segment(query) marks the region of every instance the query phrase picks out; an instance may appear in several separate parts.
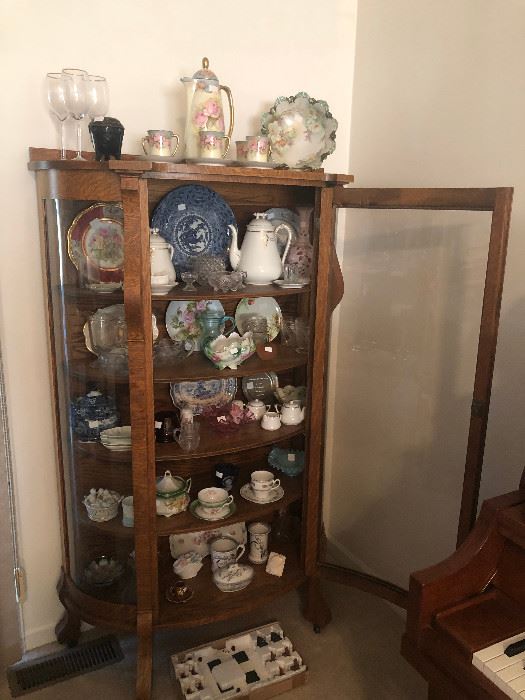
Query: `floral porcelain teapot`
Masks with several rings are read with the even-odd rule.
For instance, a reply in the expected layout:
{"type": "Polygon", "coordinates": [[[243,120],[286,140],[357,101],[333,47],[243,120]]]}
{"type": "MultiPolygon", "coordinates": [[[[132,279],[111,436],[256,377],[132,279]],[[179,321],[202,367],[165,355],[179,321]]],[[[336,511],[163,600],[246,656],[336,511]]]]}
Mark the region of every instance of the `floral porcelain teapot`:
{"type": "Polygon", "coordinates": [[[236,228],[230,225],[230,229],[232,233],[232,239],[230,247],[230,261],[232,268],[246,273],[248,283],[258,285],[268,284],[281,277],[283,266],[287,256],[293,234],[292,228],[284,222],[275,227],[266,217],[266,213],[256,213],[255,218],[248,224],[241,249],[238,248],[238,234],[236,228]],[[277,232],[282,229],[286,230],[288,234],[287,243],[282,258],[279,254],[277,243],[277,232]]]}
{"type": "Polygon", "coordinates": [[[227,95],[229,108],[229,128],[226,136],[230,139],[232,135],[234,124],[234,110],[231,92],[229,87],[219,84],[218,78],[209,68],[209,61],[206,57],[202,59],[202,68],[191,77],[180,78],[186,87],[187,101],[187,109],[185,131],[185,157],[190,158],[195,158],[199,156],[199,139],[200,131],[212,131],[220,133],[225,133],[225,123],[220,90],[224,91],[227,95]]]}

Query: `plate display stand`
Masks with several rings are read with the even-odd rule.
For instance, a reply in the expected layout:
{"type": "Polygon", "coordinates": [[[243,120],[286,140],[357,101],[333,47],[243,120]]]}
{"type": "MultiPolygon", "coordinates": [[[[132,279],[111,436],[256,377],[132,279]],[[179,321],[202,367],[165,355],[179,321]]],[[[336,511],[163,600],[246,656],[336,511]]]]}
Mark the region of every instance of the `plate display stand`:
{"type": "MultiPolygon", "coordinates": [[[[329,620],[329,612],[318,590],[317,567],[320,546],[324,423],[330,315],[342,296],[342,277],[335,253],[333,193],[353,180],[349,175],[329,175],[322,170],[302,171],[159,162],[124,155],[120,161],[60,161],[58,151],[31,148],[29,168],[35,172],[40,208],[40,228],[47,289],[51,369],[55,402],[57,452],[59,459],[64,551],[59,597],[66,611],[56,633],[59,641],[73,643],[78,639],[81,621],[110,629],[135,631],[138,637],[136,698],[150,698],[152,639],[155,629],[194,626],[230,619],[269,602],[306,583],[305,616],[318,628],[329,620]],[[254,212],[273,208],[313,207],[313,242],[315,257],[311,283],[303,288],[280,288],[272,284],[219,293],[206,286],[187,292],[176,286],[166,294],[151,294],[149,232],[151,214],[169,192],[192,185],[212,189],[232,210],[241,238],[254,212]],[[152,314],[156,317],[160,340],[170,340],[164,321],[170,302],[217,299],[230,317],[243,297],[273,297],[284,315],[309,317],[310,334],[304,353],[282,344],[280,334],[272,341],[278,348],[274,359],[254,355],[236,369],[218,370],[200,351],[171,365],[153,366],[152,314]],[[178,392],[183,383],[219,380],[234,388],[234,398],[247,401],[242,387],[254,387],[262,374],[265,389],[286,385],[306,386],[306,422],[269,431],[252,422],[231,433],[213,432],[200,415],[201,443],[193,453],[184,453],[176,442],[155,444],[155,413],[175,409],[170,393],[178,392]],[[208,557],[196,577],[188,581],[192,594],[182,606],[168,601],[166,592],[176,581],[169,541],[190,533],[264,520],[270,524],[283,511],[298,525],[286,539],[270,538],[271,550],[287,556],[283,576],[268,575],[264,566],[255,566],[253,580],[244,590],[222,593],[213,582],[208,557]],[[124,288],[104,292],[85,286],[78,270],[67,255],[68,232],[74,221],[96,202],[112,203],[123,209],[124,288]],[[188,510],[166,518],[156,514],[156,481],[166,470],[191,481],[192,502],[200,489],[213,485],[216,463],[233,463],[240,471],[232,491],[236,508],[221,522],[196,519],[188,510]],[[111,362],[97,366],[86,345],[82,328],[99,308],[123,303],[125,311],[126,355],[125,371],[113,372],[111,362]],[[294,478],[279,474],[284,495],[277,501],[256,504],[241,497],[240,488],[249,481],[252,470],[268,469],[268,454],[276,446],[305,453],[305,470],[294,478]],[[131,426],[132,445],[129,451],[106,449],[99,439],[102,418],[114,426],[131,426]],[[105,517],[104,502],[97,503],[97,519],[90,518],[83,501],[90,493],[103,501],[105,490],[120,497],[116,517],[105,517]],[[105,558],[121,564],[106,585],[94,585],[85,572],[105,558]],[[121,499],[133,495],[133,516],[124,526],[121,499]],[[70,406],[83,406],[82,419],[76,418],[70,406]]],[[[97,347],[105,347],[103,327],[90,329],[97,337],[97,347]]]]}

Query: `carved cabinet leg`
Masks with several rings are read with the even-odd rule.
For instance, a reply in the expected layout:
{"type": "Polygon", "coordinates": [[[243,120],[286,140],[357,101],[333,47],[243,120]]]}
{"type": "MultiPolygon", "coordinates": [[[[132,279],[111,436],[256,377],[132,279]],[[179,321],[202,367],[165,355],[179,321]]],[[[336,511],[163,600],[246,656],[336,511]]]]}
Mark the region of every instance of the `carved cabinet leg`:
{"type": "Polygon", "coordinates": [[[81,619],[75,611],[66,607],[65,611],[61,619],[55,627],[55,633],[57,641],[62,644],[66,644],[69,646],[75,646],[79,641],[81,629],[81,619]]]}
{"type": "Polygon", "coordinates": [[[320,632],[323,627],[331,621],[331,612],[321,591],[319,577],[312,576],[307,579],[305,594],[305,601],[303,611],[303,616],[312,623],[316,632],[320,632]]]}
{"type": "Polygon", "coordinates": [[[81,619],[76,609],[71,606],[66,595],[66,584],[64,572],[62,571],[60,579],[57,585],[58,596],[65,609],[65,611],[61,619],[55,627],[55,634],[58,642],[70,646],[75,646],[79,641],[81,629],[81,619]]]}
{"type": "Polygon", "coordinates": [[[138,637],[137,658],[136,695],[137,700],[149,700],[151,696],[152,676],[152,616],[151,612],[139,612],[137,616],[137,633],[138,637]]]}

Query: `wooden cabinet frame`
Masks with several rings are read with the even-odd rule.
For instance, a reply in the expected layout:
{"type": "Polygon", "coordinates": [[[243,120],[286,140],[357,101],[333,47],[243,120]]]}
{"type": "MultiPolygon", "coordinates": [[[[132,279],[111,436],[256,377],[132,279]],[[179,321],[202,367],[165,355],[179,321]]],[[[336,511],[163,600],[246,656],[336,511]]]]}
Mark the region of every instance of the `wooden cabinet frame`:
{"type": "MultiPolygon", "coordinates": [[[[267,171],[254,169],[161,163],[154,164],[131,157],[105,164],[57,160],[57,152],[41,149],[30,149],[30,167],[37,175],[39,203],[48,198],[121,202],[124,210],[125,248],[125,301],[128,330],[134,509],[137,574],[137,606],[106,603],[96,600],[77,588],[70,575],[64,475],[60,450],[60,418],[56,422],[59,467],[62,471],[61,492],[64,551],[63,575],[58,592],[67,612],[58,630],[60,641],[72,641],[78,636],[81,620],[118,629],[136,629],[139,638],[137,668],[137,698],[149,698],[151,687],[151,647],[154,628],[176,626],[176,619],[162,620],[156,539],[167,534],[159,529],[155,508],[156,451],[153,432],[154,386],[151,339],[151,300],[149,262],[149,222],[152,205],[173,187],[195,181],[218,189],[245,218],[264,206],[298,206],[306,202],[314,206],[314,240],[316,271],[307,305],[305,296],[301,309],[311,315],[310,354],[306,369],[310,410],[304,432],[307,463],[303,483],[301,556],[298,573],[290,587],[306,583],[305,616],[319,629],[331,618],[320,592],[319,581],[324,576],[374,593],[404,607],[407,592],[384,581],[322,561],[322,492],[324,461],[328,350],[331,314],[343,295],[343,280],[335,249],[335,220],[338,207],[397,209],[453,209],[493,211],[464,482],[458,540],[463,540],[475,520],[487,422],[512,194],[512,189],[408,190],[368,190],[348,188],[352,176],[326,174],[322,171],[267,171]]],[[[49,264],[44,209],[40,205],[44,260],[49,281],[49,264]]],[[[52,369],[55,399],[59,392],[55,365],[52,369]]],[[[249,608],[266,601],[262,590],[260,599],[251,601],[249,608]]],[[[220,618],[210,613],[209,622],[220,618]]],[[[48,281],[48,298],[53,297],[48,281]]],[[[57,350],[51,345],[51,358],[57,350]]]]}

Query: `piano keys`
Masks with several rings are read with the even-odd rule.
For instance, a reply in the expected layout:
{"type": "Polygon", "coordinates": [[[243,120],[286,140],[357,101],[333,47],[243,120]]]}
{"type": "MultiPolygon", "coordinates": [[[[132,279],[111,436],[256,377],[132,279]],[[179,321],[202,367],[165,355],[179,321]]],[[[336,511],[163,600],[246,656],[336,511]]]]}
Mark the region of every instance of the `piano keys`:
{"type": "Polygon", "coordinates": [[[510,697],[516,700],[523,700],[525,696],[525,632],[501,641],[473,653],[472,662],[474,666],[510,697]]]}
{"type": "Polygon", "coordinates": [[[402,645],[402,654],[429,682],[429,698],[436,700],[482,700],[511,698],[525,700],[525,484],[523,480],[519,490],[485,502],[473,530],[463,544],[446,561],[411,575],[408,604],[407,626],[402,645]]]}

